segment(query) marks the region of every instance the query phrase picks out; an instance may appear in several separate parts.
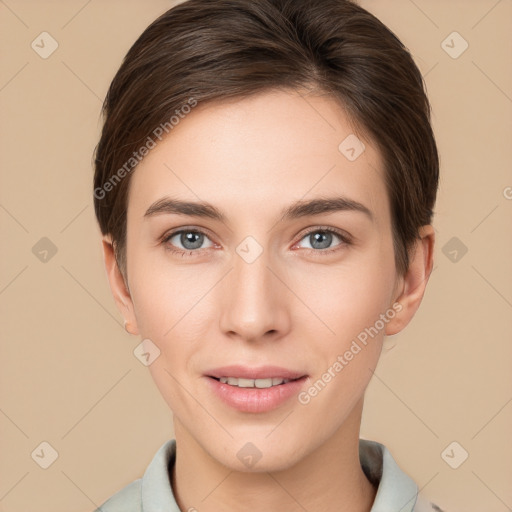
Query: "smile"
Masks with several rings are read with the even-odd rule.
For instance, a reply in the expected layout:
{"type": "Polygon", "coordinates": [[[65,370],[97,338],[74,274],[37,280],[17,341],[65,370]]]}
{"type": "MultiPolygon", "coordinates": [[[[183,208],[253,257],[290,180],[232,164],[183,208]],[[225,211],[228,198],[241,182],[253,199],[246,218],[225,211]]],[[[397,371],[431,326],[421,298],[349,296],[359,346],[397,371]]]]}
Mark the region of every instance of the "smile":
{"type": "Polygon", "coordinates": [[[285,379],[277,377],[273,378],[257,379],[240,378],[230,377],[221,377],[215,380],[218,380],[222,383],[234,386],[245,388],[268,388],[279,385],[288,383],[292,379],[285,379]]]}

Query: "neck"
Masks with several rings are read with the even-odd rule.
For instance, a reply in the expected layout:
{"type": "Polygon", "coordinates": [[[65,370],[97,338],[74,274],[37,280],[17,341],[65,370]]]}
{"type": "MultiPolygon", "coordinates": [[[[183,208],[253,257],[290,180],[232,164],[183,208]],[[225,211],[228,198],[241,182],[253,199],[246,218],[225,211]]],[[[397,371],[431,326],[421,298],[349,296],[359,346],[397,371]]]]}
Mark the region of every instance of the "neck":
{"type": "Polygon", "coordinates": [[[174,495],[179,508],[184,511],[195,510],[210,512],[221,510],[226,512],[246,510],[253,512],[269,512],[285,510],[292,512],[342,512],[370,512],[377,491],[368,480],[361,467],[359,457],[359,430],[362,407],[362,400],[349,417],[331,437],[322,442],[296,464],[280,471],[244,472],[233,470],[216,461],[195,441],[175,417],[176,459],[171,478],[174,495]]]}

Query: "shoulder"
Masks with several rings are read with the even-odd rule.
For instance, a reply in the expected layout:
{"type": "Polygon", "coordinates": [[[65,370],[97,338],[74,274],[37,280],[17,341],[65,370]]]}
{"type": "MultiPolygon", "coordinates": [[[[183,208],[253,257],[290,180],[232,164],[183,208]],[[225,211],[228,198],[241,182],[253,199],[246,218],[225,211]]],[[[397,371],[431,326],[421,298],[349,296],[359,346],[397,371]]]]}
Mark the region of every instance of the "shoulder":
{"type": "Polygon", "coordinates": [[[141,499],[141,479],[137,479],[120,490],[108,499],[98,508],[93,512],[139,512],[142,510],[141,499]]]}

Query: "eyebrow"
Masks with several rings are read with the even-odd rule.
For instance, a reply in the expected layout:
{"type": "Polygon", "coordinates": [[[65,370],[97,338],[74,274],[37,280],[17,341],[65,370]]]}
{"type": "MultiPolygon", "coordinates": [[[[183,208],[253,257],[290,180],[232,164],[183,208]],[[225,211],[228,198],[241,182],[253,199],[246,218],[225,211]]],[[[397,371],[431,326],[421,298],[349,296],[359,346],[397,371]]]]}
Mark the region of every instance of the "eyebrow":
{"type": "MultiPolygon", "coordinates": [[[[360,212],[364,214],[372,221],[375,220],[371,210],[361,203],[346,197],[338,196],[336,197],[318,198],[306,201],[299,200],[282,210],[281,215],[282,220],[290,220],[308,216],[312,216],[341,211],[349,211],[360,212]]],[[[226,222],[226,217],[222,211],[212,205],[205,202],[196,202],[186,201],[164,197],[151,205],[143,216],[149,217],[161,214],[174,214],[199,217],[210,218],[222,222],[226,222]]]]}

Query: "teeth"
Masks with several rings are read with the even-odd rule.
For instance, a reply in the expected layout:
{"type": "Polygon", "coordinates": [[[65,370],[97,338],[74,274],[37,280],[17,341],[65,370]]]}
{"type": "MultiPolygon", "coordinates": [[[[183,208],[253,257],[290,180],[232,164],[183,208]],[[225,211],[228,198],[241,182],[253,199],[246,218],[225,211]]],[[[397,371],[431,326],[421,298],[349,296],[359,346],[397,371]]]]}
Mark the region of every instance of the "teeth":
{"type": "Polygon", "coordinates": [[[248,388],[267,388],[285,383],[290,382],[290,379],[275,378],[257,379],[236,378],[232,377],[222,377],[219,379],[221,383],[226,383],[233,386],[248,388]]]}

